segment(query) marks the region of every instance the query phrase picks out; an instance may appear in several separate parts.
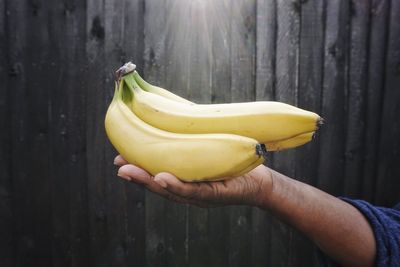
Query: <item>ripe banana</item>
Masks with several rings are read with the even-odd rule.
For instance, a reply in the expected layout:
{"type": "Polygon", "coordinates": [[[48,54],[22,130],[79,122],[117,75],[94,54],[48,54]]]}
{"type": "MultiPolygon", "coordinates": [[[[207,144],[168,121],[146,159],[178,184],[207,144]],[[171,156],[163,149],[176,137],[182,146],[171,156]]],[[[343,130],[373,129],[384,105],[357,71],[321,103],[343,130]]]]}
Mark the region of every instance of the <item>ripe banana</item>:
{"type": "Polygon", "coordinates": [[[246,136],[255,139],[261,143],[268,143],[288,139],[306,133],[314,132],[321,119],[317,114],[286,104],[280,102],[268,101],[264,101],[243,103],[203,105],[199,104],[178,102],[159,95],[142,90],[136,82],[135,77],[135,71],[122,77],[134,95],[131,108],[139,118],[153,126],[168,131],[178,133],[226,133],[246,136]]]}
{"type": "Polygon", "coordinates": [[[118,152],[129,162],[145,169],[153,175],[162,172],[169,172],[183,180],[188,181],[219,180],[228,177],[240,176],[264,162],[265,147],[253,139],[246,137],[230,134],[184,134],[168,132],[151,126],[136,116],[129,108],[135,97],[126,85],[125,79],[121,79],[115,90],[114,96],[106,114],[105,121],[106,132],[109,139],[118,152]]]}
{"type": "MultiPolygon", "coordinates": [[[[280,151],[285,150],[290,148],[294,148],[305,144],[309,142],[313,139],[315,132],[311,132],[305,133],[286,139],[272,142],[265,143],[267,151],[280,151]]],[[[168,99],[182,103],[191,104],[196,104],[167,90],[157,86],[151,84],[147,82],[141,77],[137,71],[133,71],[133,76],[139,87],[148,92],[152,93],[168,98],[168,99]]]]}
{"type": "Polygon", "coordinates": [[[267,151],[280,151],[285,150],[290,148],[294,148],[305,144],[309,142],[314,138],[315,132],[310,132],[308,133],[302,134],[288,139],[272,142],[267,143],[265,144],[267,151]]]}

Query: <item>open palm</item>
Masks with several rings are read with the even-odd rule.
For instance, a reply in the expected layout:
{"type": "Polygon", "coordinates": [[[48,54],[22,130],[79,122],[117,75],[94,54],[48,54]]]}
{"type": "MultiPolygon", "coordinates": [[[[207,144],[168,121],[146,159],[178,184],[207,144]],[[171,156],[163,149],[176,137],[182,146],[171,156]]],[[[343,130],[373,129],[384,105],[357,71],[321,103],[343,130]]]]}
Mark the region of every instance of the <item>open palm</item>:
{"type": "Polygon", "coordinates": [[[244,175],[238,177],[226,179],[221,181],[188,183],[180,180],[172,174],[163,172],[153,176],[146,171],[125,161],[119,154],[114,160],[114,164],[120,167],[118,171],[118,176],[127,180],[139,184],[143,184],[149,190],[170,200],[180,203],[196,205],[202,207],[212,207],[216,206],[237,204],[244,205],[253,205],[258,206],[266,190],[271,188],[271,173],[265,166],[261,165],[244,175]]]}

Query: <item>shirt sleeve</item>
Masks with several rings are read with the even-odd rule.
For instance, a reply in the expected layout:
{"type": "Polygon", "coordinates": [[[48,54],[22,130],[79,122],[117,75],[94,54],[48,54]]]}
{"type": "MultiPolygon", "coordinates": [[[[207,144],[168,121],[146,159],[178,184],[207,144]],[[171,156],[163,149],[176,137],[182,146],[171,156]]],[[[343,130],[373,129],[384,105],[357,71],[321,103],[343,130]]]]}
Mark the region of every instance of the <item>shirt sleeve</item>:
{"type": "Polygon", "coordinates": [[[377,250],[376,266],[385,267],[400,266],[400,203],[393,208],[378,207],[374,206],[367,202],[362,200],[358,200],[341,197],[341,199],[354,206],[367,218],[373,230],[376,242],[377,250]]]}

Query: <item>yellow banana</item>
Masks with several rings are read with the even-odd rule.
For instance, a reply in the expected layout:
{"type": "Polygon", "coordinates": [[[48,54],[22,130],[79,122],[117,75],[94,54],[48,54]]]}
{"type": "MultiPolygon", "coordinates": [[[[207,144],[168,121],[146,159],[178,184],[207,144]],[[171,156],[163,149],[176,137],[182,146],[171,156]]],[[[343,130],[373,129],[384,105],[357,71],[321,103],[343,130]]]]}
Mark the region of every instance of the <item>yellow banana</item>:
{"type": "MultiPolygon", "coordinates": [[[[315,132],[306,133],[295,136],[288,139],[281,140],[272,142],[269,142],[265,144],[267,151],[280,151],[285,150],[290,148],[294,148],[305,144],[309,142],[313,139],[315,132]]],[[[145,91],[159,95],[178,102],[190,104],[194,104],[194,103],[167,90],[157,86],[151,84],[146,81],[140,76],[138,72],[134,72],[133,75],[135,80],[139,86],[145,91]]]]}
{"type": "Polygon", "coordinates": [[[270,142],[265,144],[267,151],[280,151],[285,150],[290,148],[294,148],[305,144],[309,142],[313,139],[315,132],[310,132],[308,133],[302,134],[291,138],[274,142],[270,142]]]}
{"type": "Polygon", "coordinates": [[[317,114],[286,104],[280,102],[270,101],[265,101],[241,103],[203,105],[191,103],[184,103],[172,100],[162,96],[142,90],[136,82],[135,75],[138,73],[135,71],[124,76],[123,78],[134,95],[131,108],[139,118],[153,126],[167,131],[179,133],[227,133],[245,136],[256,139],[259,143],[268,143],[287,139],[304,133],[308,133],[317,130],[317,126],[321,119],[317,114]]]}
{"type": "Polygon", "coordinates": [[[105,120],[105,127],[108,138],[119,153],[129,162],[145,169],[153,175],[162,172],[169,172],[186,181],[219,180],[228,177],[234,177],[245,173],[259,165],[264,161],[265,147],[253,139],[246,137],[230,134],[188,134],[172,133],[155,128],[138,118],[128,107],[134,99],[132,91],[127,88],[123,78],[116,87],[114,97],[108,109],[105,120]]]}

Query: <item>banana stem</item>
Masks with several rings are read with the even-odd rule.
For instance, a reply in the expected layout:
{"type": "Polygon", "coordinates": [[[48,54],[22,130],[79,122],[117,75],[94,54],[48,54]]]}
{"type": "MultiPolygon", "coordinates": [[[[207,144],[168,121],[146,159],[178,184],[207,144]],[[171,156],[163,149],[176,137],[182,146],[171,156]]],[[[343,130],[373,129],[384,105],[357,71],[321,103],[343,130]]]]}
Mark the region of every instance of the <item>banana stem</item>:
{"type": "Polygon", "coordinates": [[[116,71],[116,80],[118,81],[124,76],[136,70],[136,65],[131,62],[128,62],[126,63],[116,71]]]}

